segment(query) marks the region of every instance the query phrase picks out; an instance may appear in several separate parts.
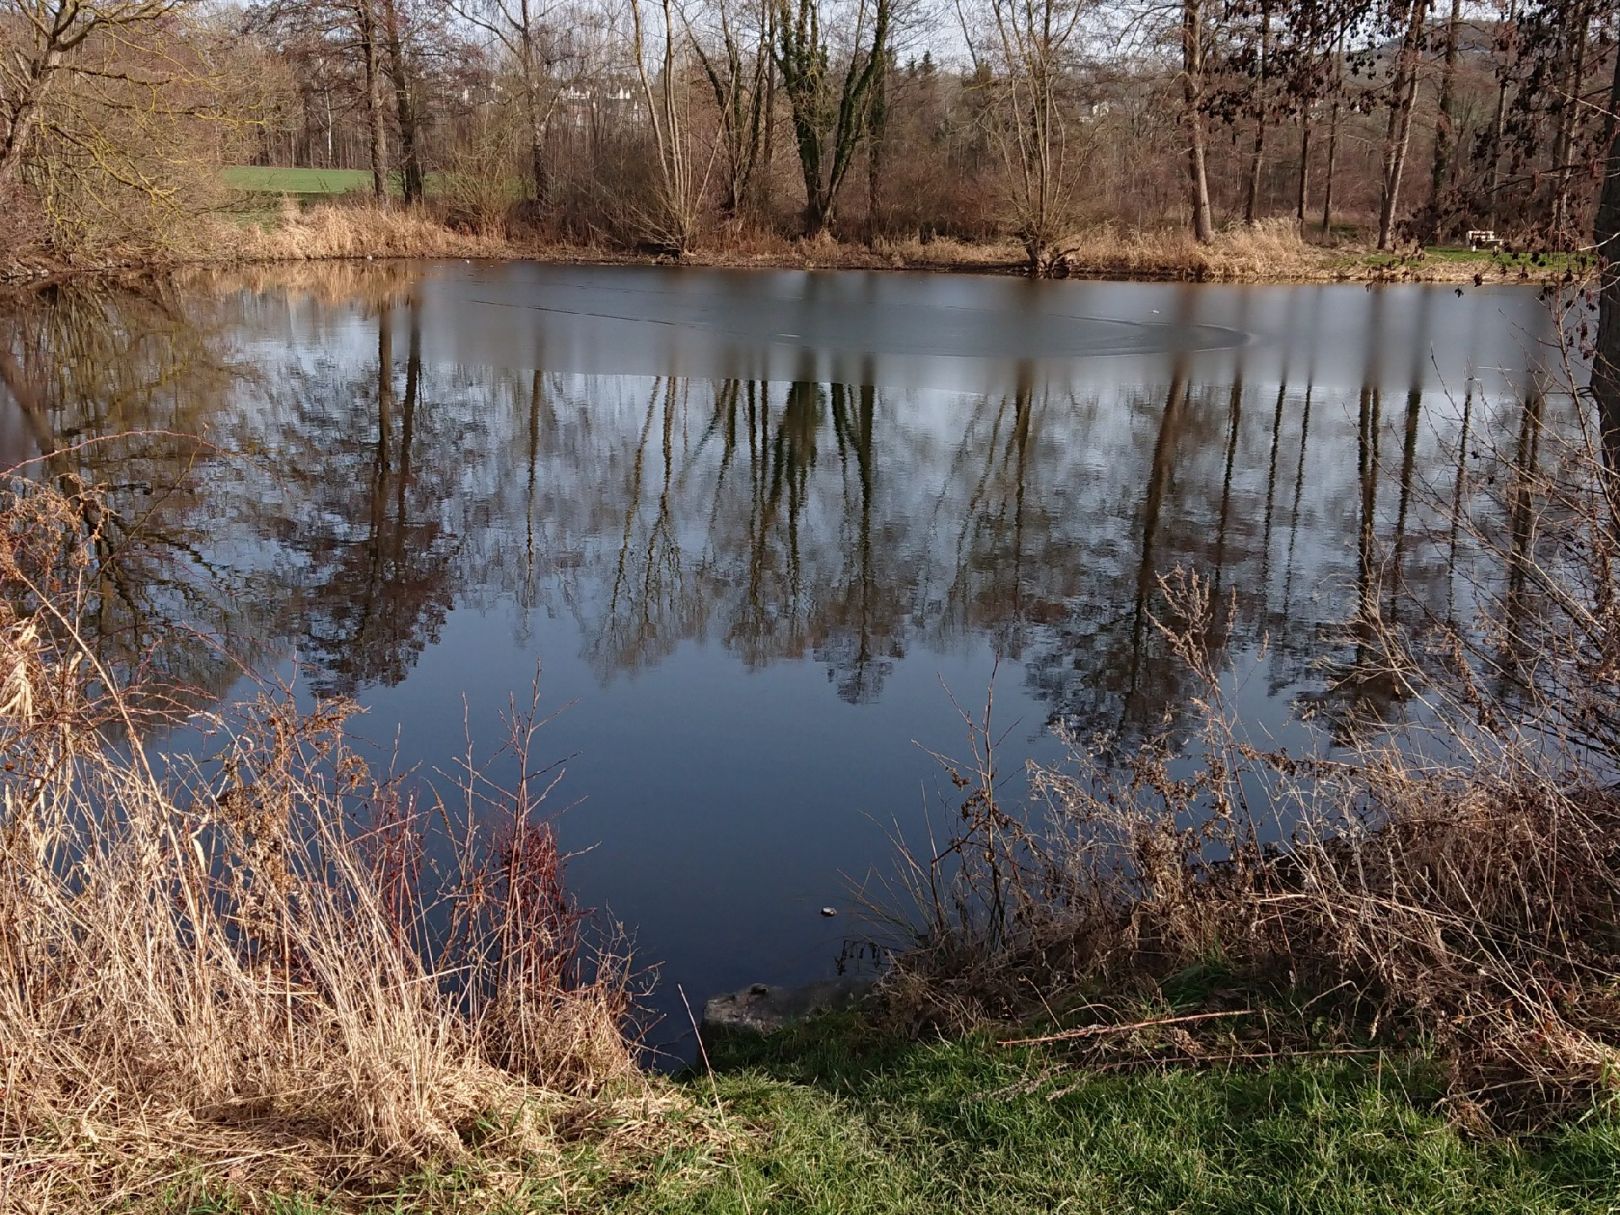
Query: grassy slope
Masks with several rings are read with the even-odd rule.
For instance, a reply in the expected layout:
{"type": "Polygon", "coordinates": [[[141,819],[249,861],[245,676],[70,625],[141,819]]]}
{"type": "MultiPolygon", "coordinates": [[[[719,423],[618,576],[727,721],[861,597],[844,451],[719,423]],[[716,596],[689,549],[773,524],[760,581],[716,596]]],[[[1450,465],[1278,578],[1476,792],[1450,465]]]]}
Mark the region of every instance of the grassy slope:
{"type": "MultiPolygon", "coordinates": [[[[1030,1212],[1256,1212],[1411,1213],[1620,1211],[1620,1119],[1598,1116],[1532,1144],[1470,1141],[1434,1111],[1435,1090],[1414,1070],[1335,1059],[1236,1072],[1183,1071],[1125,1076],[1078,1076],[1042,1050],[1001,1048],[986,1040],[917,1044],[882,1039],[852,1020],[830,1019],[772,1040],[721,1045],[715,1056],[716,1074],[686,1081],[701,1100],[718,1099],[740,1146],[718,1167],[705,1151],[673,1152],[627,1169],[586,1153],[574,1156],[567,1177],[550,1177],[497,1197],[473,1168],[422,1178],[376,1204],[377,1211],[622,1212],[632,1215],[843,1213],[910,1215],[1030,1212]]],[[[283,1212],[315,1212],[319,1204],[288,1203],[283,1212]]],[[[227,1202],[190,1210],[229,1211],[227,1202]]]]}

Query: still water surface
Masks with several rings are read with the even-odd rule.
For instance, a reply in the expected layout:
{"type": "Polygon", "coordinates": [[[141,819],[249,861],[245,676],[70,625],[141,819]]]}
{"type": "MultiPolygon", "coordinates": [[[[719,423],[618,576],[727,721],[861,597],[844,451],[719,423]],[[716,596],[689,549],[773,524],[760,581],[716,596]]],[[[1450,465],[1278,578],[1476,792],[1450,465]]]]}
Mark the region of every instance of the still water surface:
{"type": "MultiPolygon", "coordinates": [[[[849,882],[889,865],[891,831],[917,835],[925,809],[949,802],[933,751],[962,752],[966,735],[951,696],[977,707],[994,677],[1003,769],[1062,756],[1053,728],[1130,738],[1186,726],[1191,688],[1152,625],[1158,578],[1179,566],[1201,570],[1237,607],[1221,630],[1235,700],[1255,736],[1315,746],[1298,720],[1338,706],[1327,662],[1346,659],[1348,623],[1396,575],[1438,616],[1465,615],[1483,571],[1459,517],[1490,518],[1498,462],[1553,412],[1537,382],[1553,326],[1530,289],[1134,285],[943,276],[452,264],[299,269],[110,293],[63,288],[7,316],[12,356],[0,405],[0,463],[79,443],[57,462],[107,485],[160,550],[102,605],[104,643],[133,653],[157,639],[176,672],[216,697],[246,688],[240,668],[296,681],[301,697],[352,694],[368,711],[356,731],[424,774],[454,763],[466,728],[482,753],[498,746],[500,714],[540,670],[546,725],[535,758],[566,761],[561,828],[578,896],[625,923],[660,976],[661,1041],[679,1038],[682,1002],[755,981],[796,982],[828,975],[861,930],[819,908],[849,905],[849,882]]],[[[1401,705],[1377,685],[1357,688],[1365,708],[1398,719],[1401,705]]]]}

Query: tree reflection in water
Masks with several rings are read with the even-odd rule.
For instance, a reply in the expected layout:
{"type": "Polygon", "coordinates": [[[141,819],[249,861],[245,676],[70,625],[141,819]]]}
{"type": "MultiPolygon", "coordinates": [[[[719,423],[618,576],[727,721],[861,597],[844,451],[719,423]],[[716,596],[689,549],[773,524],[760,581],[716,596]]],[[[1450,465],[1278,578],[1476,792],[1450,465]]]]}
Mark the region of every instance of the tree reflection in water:
{"type": "MultiPolygon", "coordinates": [[[[117,524],[104,529],[106,586],[88,623],[102,643],[135,656],[161,638],[183,678],[217,695],[233,676],[221,648],[248,662],[296,651],[318,692],[351,692],[405,681],[458,607],[479,607],[505,623],[521,651],[538,619],[572,619],[582,655],[600,681],[661,665],[686,641],[716,642],[753,670],[788,660],[819,663],[836,695],[854,704],[879,701],[899,664],[985,645],[1017,667],[1053,723],[1128,739],[1182,722],[1190,690],[1157,629],[1160,578],[1180,565],[1206,572],[1225,602],[1210,647],[1237,655],[1268,647],[1264,683],[1316,713],[1398,716],[1401,684],[1380,671],[1369,622],[1412,605],[1457,620],[1488,572],[1469,537],[1496,506],[1468,452],[1481,434],[1516,438],[1516,465],[1532,464],[1542,428],[1570,426],[1568,401],[1483,393],[1470,378],[1460,403],[1432,385],[1415,359],[1398,417],[1386,417],[1382,293],[1366,293],[1368,351],[1361,385],[1315,383],[1316,350],[1291,351],[1262,376],[1245,346],[1216,358],[1181,349],[1115,377],[1102,362],[1075,376],[1021,360],[998,391],[966,393],[804,380],[587,375],[469,360],[429,340],[421,280],[406,272],[340,269],[334,282],[272,273],[228,290],[55,291],[11,306],[1,369],[12,408],[47,458],[37,475],[86,478],[105,487],[117,524]],[[138,529],[140,560],[110,551],[138,529]]],[[[1524,522],[1510,495],[1501,527],[1522,557],[1524,522]]],[[[1177,322],[1194,325],[1197,296],[1181,294],[1177,322]]]]}

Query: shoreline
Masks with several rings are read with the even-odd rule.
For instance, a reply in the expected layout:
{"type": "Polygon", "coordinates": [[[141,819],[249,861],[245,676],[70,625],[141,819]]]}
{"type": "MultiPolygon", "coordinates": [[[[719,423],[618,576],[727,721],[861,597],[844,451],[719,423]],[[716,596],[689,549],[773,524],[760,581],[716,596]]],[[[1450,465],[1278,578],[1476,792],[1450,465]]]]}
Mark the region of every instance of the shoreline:
{"type": "MultiPolygon", "coordinates": [[[[71,280],[137,278],[197,271],[219,271],[309,263],[426,261],[451,259],[564,266],[634,266],[701,269],[851,271],[1027,277],[1024,262],[1008,255],[1008,247],[943,241],[940,255],[922,253],[930,247],[913,241],[877,248],[854,244],[794,244],[755,253],[723,248],[697,249],[683,256],[569,245],[529,245],[504,238],[472,236],[434,225],[434,239],[403,244],[386,239],[329,251],[270,250],[242,255],[145,256],[84,262],[65,260],[12,261],[0,264],[0,290],[25,290],[71,280]]],[[[1531,257],[1506,262],[1492,255],[1379,254],[1368,250],[1328,250],[1310,246],[1270,264],[1264,259],[1230,257],[1218,242],[1185,255],[1177,248],[1156,256],[1150,249],[1124,247],[1114,255],[1091,252],[1071,256],[1064,271],[1047,277],[1094,282],[1189,283],[1266,286],[1359,285],[1548,286],[1579,283],[1589,271],[1567,255],[1551,255],[1539,266],[1531,257]]]]}

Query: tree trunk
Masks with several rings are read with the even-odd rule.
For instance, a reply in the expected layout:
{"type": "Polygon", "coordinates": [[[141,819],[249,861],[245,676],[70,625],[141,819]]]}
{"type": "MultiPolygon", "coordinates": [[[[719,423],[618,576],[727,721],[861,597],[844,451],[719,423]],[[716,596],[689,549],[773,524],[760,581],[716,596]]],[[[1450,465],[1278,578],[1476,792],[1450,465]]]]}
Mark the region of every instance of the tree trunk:
{"type": "MultiPolygon", "coordinates": [[[[1599,422],[1612,477],[1620,478],[1620,258],[1615,251],[1620,250],[1620,124],[1613,124],[1594,224],[1594,244],[1600,255],[1599,320],[1590,386],[1599,409],[1599,422]]],[[[1609,114],[1620,113],[1620,57],[1616,58],[1608,109],[1609,114]]]]}
{"type": "Polygon", "coordinates": [[[408,67],[400,35],[397,4],[394,0],[381,0],[382,32],[389,61],[389,74],[393,82],[397,118],[400,130],[402,185],[403,198],[408,205],[420,202],[423,194],[423,174],[419,158],[417,120],[411,93],[408,67]]]}
{"type": "Polygon", "coordinates": [[[20,179],[23,162],[38,119],[41,101],[62,58],[61,49],[52,46],[28,66],[21,96],[18,100],[4,142],[0,144],[0,199],[8,194],[20,179]]]}
{"type": "Polygon", "coordinates": [[[1404,36],[1392,91],[1391,108],[1384,141],[1378,249],[1387,251],[1391,246],[1395,218],[1409,145],[1417,90],[1421,40],[1424,21],[1429,0],[1411,0],[1408,26],[1404,36]]]}
{"type": "Polygon", "coordinates": [[[881,195],[886,147],[889,63],[885,60],[878,67],[872,86],[868,141],[868,190],[867,245],[874,245],[881,232],[881,195]]]}
{"type": "Polygon", "coordinates": [[[1257,96],[1256,126],[1248,175],[1243,222],[1249,225],[1255,224],[1258,218],[1269,105],[1268,79],[1271,33],[1271,12],[1269,3],[1263,3],[1261,10],[1261,42],[1257,96]]]}
{"type": "Polygon", "coordinates": [[[1309,177],[1312,125],[1308,101],[1303,110],[1301,119],[1300,160],[1297,184],[1296,211],[1296,219],[1301,235],[1303,235],[1307,219],[1309,196],[1309,177]]]}
{"type": "Polygon", "coordinates": [[[1438,101],[1430,186],[1430,238],[1441,235],[1440,211],[1444,194],[1451,184],[1457,139],[1457,105],[1455,83],[1461,10],[1461,0],[1452,0],[1447,28],[1443,68],[1438,101]]]}
{"type": "Polygon", "coordinates": [[[1203,0],[1183,0],[1182,36],[1184,68],[1183,73],[1184,121],[1187,128],[1188,148],[1189,193],[1194,235],[1201,244],[1213,241],[1214,233],[1207,177],[1205,132],[1202,111],[1203,65],[1203,0]]]}
{"type": "Polygon", "coordinates": [[[1335,45],[1335,76],[1333,86],[1333,98],[1331,106],[1325,168],[1322,220],[1322,233],[1324,238],[1330,236],[1334,183],[1343,92],[1343,54],[1344,30],[1341,25],[1335,45]]]}
{"type": "Polygon", "coordinates": [[[1502,152],[1505,138],[1510,75],[1515,67],[1517,32],[1515,28],[1517,2],[1509,4],[1504,23],[1508,30],[1508,41],[1503,47],[1504,60],[1498,70],[1498,95],[1494,118],[1490,157],[1489,198],[1486,228],[1494,230],[1498,218],[1499,194],[1502,187],[1502,152]]]}
{"type": "Polygon", "coordinates": [[[1571,15],[1569,25],[1573,42],[1568,55],[1568,65],[1560,108],[1552,157],[1555,174],[1550,221],[1551,236],[1555,247],[1564,248],[1568,245],[1569,196],[1572,173],[1570,163],[1574,153],[1574,135],[1579,112],[1588,43],[1589,7],[1582,3],[1571,15]]]}
{"type": "Polygon", "coordinates": [[[377,25],[370,0],[359,0],[358,13],[363,54],[367,112],[370,141],[370,157],[374,196],[380,202],[385,202],[388,195],[386,139],[381,92],[381,73],[377,25]]]}

